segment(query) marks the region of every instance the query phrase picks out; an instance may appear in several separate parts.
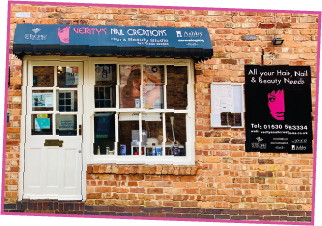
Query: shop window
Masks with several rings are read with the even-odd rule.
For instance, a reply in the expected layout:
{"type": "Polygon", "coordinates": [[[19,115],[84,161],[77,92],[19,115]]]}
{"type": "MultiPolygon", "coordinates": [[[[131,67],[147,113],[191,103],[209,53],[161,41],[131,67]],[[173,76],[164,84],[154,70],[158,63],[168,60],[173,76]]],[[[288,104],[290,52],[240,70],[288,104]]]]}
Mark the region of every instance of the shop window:
{"type": "Polygon", "coordinates": [[[192,101],[189,106],[188,99],[193,100],[193,79],[189,63],[177,66],[177,65],[136,63],[132,64],[124,64],[118,63],[114,65],[102,64],[94,64],[95,72],[94,98],[95,104],[93,122],[94,137],[93,148],[93,162],[140,163],[152,164],[155,163],[165,163],[170,164],[173,159],[180,159],[187,164],[195,164],[189,162],[194,151],[194,132],[190,136],[189,132],[194,131],[194,116],[193,113],[194,105],[192,101]],[[108,72],[110,80],[103,85],[98,79],[103,70],[103,66],[112,69],[108,72]],[[114,102],[114,97],[118,97],[117,102],[114,102]]]}
{"type": "Polygon", "coordinates": [[[114,151],[115,131],[115,113],[111,112],[109,113],[96,113],[94,117],[94,145],[93,149],[95,155],[114,155],[114,151]]]}
{"type": "Polygon", "coordinates": [[[94,93],[95,99],[95,108],[114,108],[116,105],[116,95],[115,97],[116,91],[116,65],[114,64],[95,64],[95,85],[94,89],[95,95],[94,93]]]}

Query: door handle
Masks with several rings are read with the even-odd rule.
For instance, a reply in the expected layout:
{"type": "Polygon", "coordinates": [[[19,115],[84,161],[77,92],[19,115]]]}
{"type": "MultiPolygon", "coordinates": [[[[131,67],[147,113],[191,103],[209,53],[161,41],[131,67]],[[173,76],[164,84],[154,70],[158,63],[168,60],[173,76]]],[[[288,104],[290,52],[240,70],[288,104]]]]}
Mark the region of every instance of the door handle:
{"type": "Polygon", "coordinates": [[[79,125],[79,135],[82,135],[82,125],[79,125]]]}

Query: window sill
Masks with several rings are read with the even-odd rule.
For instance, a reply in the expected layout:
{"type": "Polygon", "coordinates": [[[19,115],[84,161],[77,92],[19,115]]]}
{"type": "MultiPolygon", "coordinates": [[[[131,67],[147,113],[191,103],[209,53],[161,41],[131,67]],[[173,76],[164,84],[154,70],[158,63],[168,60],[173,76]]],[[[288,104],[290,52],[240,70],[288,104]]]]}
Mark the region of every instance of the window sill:
{"type": "Polygon", "coordinates": [[[184,166],[162,165],[127,165],[107,164],[91,164],[87,165],[87,173],[100,174],[132,174],[163,175],[197,175],[197,166],[184,166]]]}

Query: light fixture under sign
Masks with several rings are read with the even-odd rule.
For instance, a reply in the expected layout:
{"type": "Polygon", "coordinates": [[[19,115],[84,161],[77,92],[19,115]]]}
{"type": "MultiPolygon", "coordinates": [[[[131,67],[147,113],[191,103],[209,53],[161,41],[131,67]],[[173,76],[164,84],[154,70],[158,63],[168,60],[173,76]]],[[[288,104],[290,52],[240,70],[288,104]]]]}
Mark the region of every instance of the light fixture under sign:
{"type": "Polygon", "coordinates": [[[281,38],[273,38],[273,39],[272,41],[274,45],[280,45],[285,41],[281,38]]]}

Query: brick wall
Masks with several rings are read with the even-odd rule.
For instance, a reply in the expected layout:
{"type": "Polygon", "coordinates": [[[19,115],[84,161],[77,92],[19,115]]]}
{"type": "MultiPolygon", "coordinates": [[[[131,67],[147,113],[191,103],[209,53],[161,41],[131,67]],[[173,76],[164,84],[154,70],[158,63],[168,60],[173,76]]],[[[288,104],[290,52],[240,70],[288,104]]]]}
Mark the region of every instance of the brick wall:
{"type": "MultiPolygon", "coordinates": [[[[310,65],[312,72],[312,88],[313,120],[315,108],[318,20],[317,15],[281,13],[276,14],[277,26],[274,30],[274,13],[187,10],[118,8],[21,5],[16,4],[11,7],[10,53],[12,52],[12,43],[16,23],[52,24],[73,24],[135,26],[151,26],[204,27],[208,28],[215,53],[212,59],[196,64],[195,104],[196,116],[196,137],[195,150],[196,158],[195,175],[187,174],[185,169],[179,167],[176,172],[163,169],[170,166],[152,166],[141,172],[133,171],[124,174],[124,169],[128,166],[102,165],[90,165],[87,177],[87,205],[115,205],[155,207],[186,207],[244,209],[303,211],[311,211],[312,197],[313,154],[304,155],[281,153],[246,153],[244,145],[245,137],[245,129],[210,129],[210,82],[244,82],[244,64],[260,64],[262,47],[265,51],[264,64],[269,65],[287,64],[292,65],[310,65]],[[273,46],[271,41],[275,33],[286,41],[282,46],[273,46]],[[16,12],[31,12],[31,18],[15,18],[16,12]],[[257,39],[253,41],[243,41],[243,35],[256,35],[257,39]]],[[[8,112],[10,112],[10,121],[7,125],[5,203],[15,203],[17,199],[17,180],[19,168],[19,155],[21,100],[21,61],[11,54],[10,55],[11,84],[8,90],[8,112]]]]}

